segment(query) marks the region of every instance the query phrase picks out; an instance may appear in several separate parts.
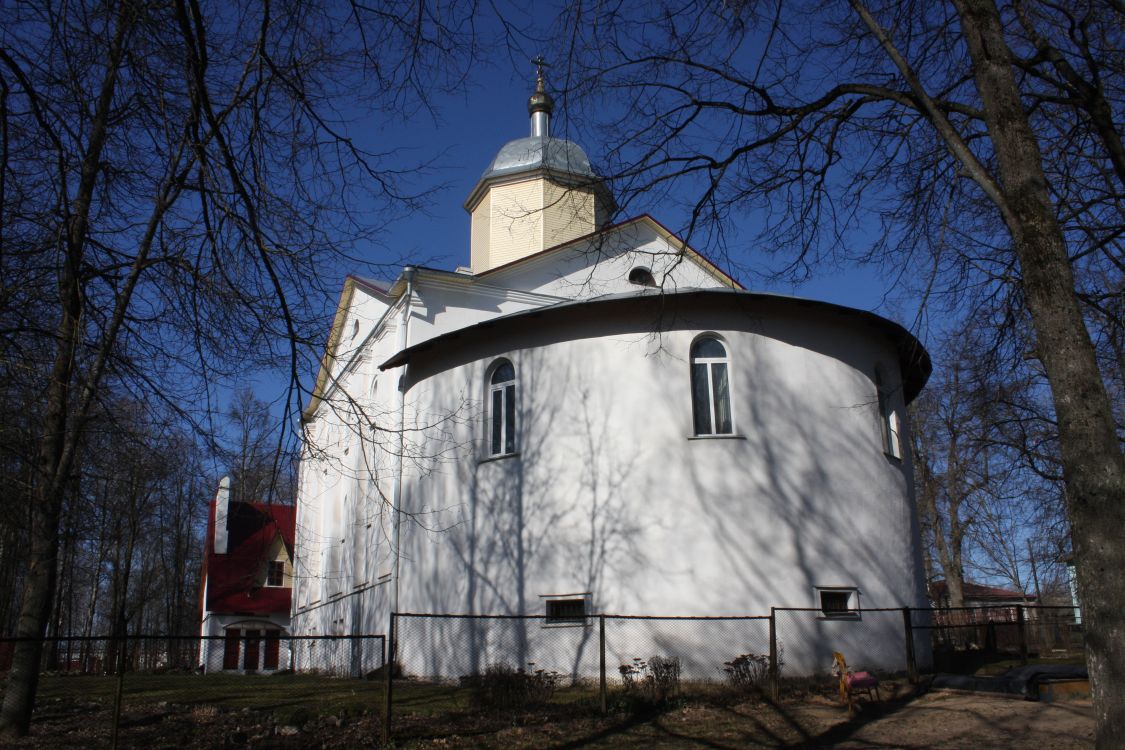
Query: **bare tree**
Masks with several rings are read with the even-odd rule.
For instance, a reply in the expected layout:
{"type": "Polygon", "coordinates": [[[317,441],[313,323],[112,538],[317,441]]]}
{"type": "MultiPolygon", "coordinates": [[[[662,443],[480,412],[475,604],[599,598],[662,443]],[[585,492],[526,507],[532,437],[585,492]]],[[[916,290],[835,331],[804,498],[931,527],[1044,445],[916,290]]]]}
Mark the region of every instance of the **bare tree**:
{"type": "Polygon", "coordinates": [[[275,502],[291,504],[295,501],[294,457],[286,450],[284,422],[271,415],[269,404],[257,399],[251,390],[243,389],[235,394],[227,413],[228,437],[220,441],[219,454],[232,479],[233,500],[240,502],[275,502]]]}
{"type": "MultiPolygon", "coordinates": [[[[0,9],[0,250],[5,371],[20,370],[21,382],[38,384],[41,404],[28,480],[28,556],[16,633],[20,636],[0,713],[0,733],[14,737],[28,732],[44,634],[57,591],[61,514],[68,485],[79,468],[83,435],[112,381],[115,397],[162,405],[190,424],[204,423],[213,383],[232,380],[248,367],[280,364],[296,384],[323,327],[321,278],[331,281],[353,245],[417,199],[382,153],[362,147],[341,112],[414,113],[434,91],[461,82],[473,7],[392,2],[373,7],[350,3],[176,1],[162,4],[133,0],[52,4],[15,0],[0,9]]],[[[292,390],[289,409],[295,414],[300,394],[292,390]]]]}
{"type": "Polygon", "coordinates": [[[1017,590],[1029,594],[1033,576],[1030,569],[1035,564],[1051,575],[1070,548],[1069,529],[1061,509],[1062,483],[1058,472],[1057,440],[1044,442],[1043,435],[1050,432],[1050,424],[1035,424],[1036,405],[1044,395],[1030,369],[997,371],[989,349],[982,347],[978,332],[966,329],[939,349],[938,362],[945,360],[923,394],[911,406],[911,430],[918,505],[927,552],[940,569],[930,571],[932,581],[938,572],[946,583],[951,607],[964,605],[963,586],[968,577],[989,580],[1001,579],[1017,590]],[[1030,556],[1031,539],[1036,540],[1034,561],[1030,556]]]}
{"type": "Polygon", "coordinates": [[[762,245],[786,252],[788,269],[801,273],[821,258],[877,260],[933,297],[972,301],[1000,321],[1028,324],[1034,346],[1023,354],[1038,359],[1050,386],[1088,636],[1087,652],[1097,707],[1099,748],[1125,746],[1125,615],[1119,604],[1125,597],[1125,471],[1120,432],[1090,329],[1103,341],[1120,341],[1121,251],[1125,163],[1120,127],[1125,81],[1120,52],[1123,12],[1119,3],[952,0],[946,3],[890,2],[708,3],[674,0],[631,10],[614,5],[574,3],[559,24],[571,32],[564,42],[570,92],[593,105],[610,133],[621,204],[655,190],[694,189],[687,231],[717,230],[733,212],[760,209],[762,245]]]}

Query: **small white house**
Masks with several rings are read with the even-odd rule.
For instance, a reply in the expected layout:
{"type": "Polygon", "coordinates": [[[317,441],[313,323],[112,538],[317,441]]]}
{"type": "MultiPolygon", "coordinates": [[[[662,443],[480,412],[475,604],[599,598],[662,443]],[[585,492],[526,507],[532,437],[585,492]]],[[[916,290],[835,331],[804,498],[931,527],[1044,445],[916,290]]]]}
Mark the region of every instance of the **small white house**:
{"type": "MultiPolygon", "coordinates": [[[[536,660],[534,629],[572,627],[549,637],[578,651],[575,663],[546,666],[577,670],[590,655],[590,614],[769,615],[771,606],[815,608],[783,634],[791,667],[826,669],[833,645],[861,664],[902,664],[902,617],[863,618],[865,608],[926,606],[905,410],[930,375],[929,355],[906,329],[871,313],[816,301],[749,291],[647,215],[608,225],[613,202],[579,145],[548,135],[552,104],[541,83],[529,106],[532,134],[504,145],[464,204],[471,216],[470,267],[449,271],[411,266],[389,285],[352,277],[347,279],[313,397],[305,412],[307,442],[300,472],[293,627],[298,634],[386,633],[390,611],[546,615],[546,622],[521,625],[511,644],[497,642],[499,629],[465,633],[465,623],[401,621],[400,655],[409,673],[453,676],[492,660],[536,660]]],[[[612,658],[647,657],[686,638],[710,638],[703,629],[662,632],[654,625],[635,626],[633,653],[619,647],[612,658]]],[[[727,658],[751,648],[746,637],[733,635],[727,658]]]]}
{"type": "Polygon", "coordinates": [[[200,620],[201,626],[200,665],[206,672],[227,671],[244,673],[269,672],[290,668],[289,635],[293,572],[292,565],[295,511],[294,506],[230,501],[230,480],[224,476],[210,505],[201,576],[200,599],[200,620]]]}

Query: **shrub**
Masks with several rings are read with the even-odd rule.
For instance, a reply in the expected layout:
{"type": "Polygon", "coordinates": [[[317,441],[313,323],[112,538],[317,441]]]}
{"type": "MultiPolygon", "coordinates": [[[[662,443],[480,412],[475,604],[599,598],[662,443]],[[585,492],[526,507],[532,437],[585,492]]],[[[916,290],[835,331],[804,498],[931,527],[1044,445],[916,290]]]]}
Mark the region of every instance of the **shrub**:
{"type": "Polygon", "coordinates": [[[626,693],[632,693],[636,692],[640,689],[640,685],[647,673],[647,663],[639,658],[634,658],[631,664],[623,664],[619,667],[619,671],[622,677],[623,685],[626,693]]]}
{"type": "MultiPolygon", "coordinates": [[[[728,662],[724,662],[723,670],[727,675],[728,680],[732,687],[743,690],[756,690],[763,689],[767,684],[769,679],[770,661],[768,654],[745,653],[738,656],[728,662]]],[[[779,672],[783,664],[783,649],[779,643],[777,654],[779,672]]]]}
{"type": "Polygon", "coordinates": [[[557,672],[534,668],[534,662],[528,665],[533,671],[513,667],[509,664],[501,662],[487,666],[482,674],[465,676],[460,679],[461,684],[471,690],[473,705],[480,707],[498,709],[519,709],[532,705],[546,703],[554,694],[562,676],[557,672]]]}
{"type": "Polygon", "coordinates": [[[631,664],[623,664],[619,668],[626,694],[651,703],[664,703],[679,692],[680,685],[681,665],[678,657],[664,657],[655,654],[647,662],[639,658],[634,658],[631,664]]]}
{"type": "Polygon", "coordinates": [[[764,686],[769,676],[769,659],[768,655],[749,653],[740,655],[729,662],[725,662],[723,671],[727,674],[728,680],[733,687],[740,689],[758,689],[764,686]]]}

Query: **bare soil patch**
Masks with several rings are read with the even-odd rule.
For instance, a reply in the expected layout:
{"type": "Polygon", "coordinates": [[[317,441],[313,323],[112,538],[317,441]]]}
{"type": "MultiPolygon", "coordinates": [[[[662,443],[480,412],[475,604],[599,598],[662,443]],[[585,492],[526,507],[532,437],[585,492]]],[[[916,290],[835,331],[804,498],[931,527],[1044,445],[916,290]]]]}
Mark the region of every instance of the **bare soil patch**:
{"type": "Polygon", "coordinates": [[[854,718],[835,702],[815,695],[774,704],[755,700],[724,706],[691,703],[650,716],[624,715],[558,721],[549,716],[496,730],[468,725],[433,727],[428,736],[418,736],[407,719],[402,734],[415,736],[400,746],[411,748],[631,748],[650,750],[672,748],[799,748],[811,747],[860,748],[909,748],[915,750],[975,750],[1027,746],[1042,750],[1067,750],[1093,747],[1093,711],[1089,700],[1063,704],[1046,704],[998,696],[933,692],[911,699],[864,706],[854,718]]]}
{"type": "MultiPolygon", "coordinates": [[[[466,709],[440,713],[416,712],[396,717],[396,747],[420,750],[435,748],[639,748],[654,750],[670,748],[907,748],[914,750],[974,750],[1023,746],[1044,750],[1067,750],[1093,747],[1093,711],[1089,701],[1048,704],[990,695],[933,692],[910,699],[865,705],[856,717],[825,697],[810,695],[772,705],[759,699],[723,705],[688,703],[662,711],[592,716],[571,706],[551,706],[518,715],[484,714],[466,709]]],[[[381,725],[375,710],[347,715],[321,714],[307,718],[291,711],[158,703],[130,706],[122,717],[119,748],[355,748],[378,747],[381,725]]],[[[32,736],[8,745],[25,749],[109,747],[110,711],[103,702],[76,698],[50,698],[38,710],[32,736]]]]}

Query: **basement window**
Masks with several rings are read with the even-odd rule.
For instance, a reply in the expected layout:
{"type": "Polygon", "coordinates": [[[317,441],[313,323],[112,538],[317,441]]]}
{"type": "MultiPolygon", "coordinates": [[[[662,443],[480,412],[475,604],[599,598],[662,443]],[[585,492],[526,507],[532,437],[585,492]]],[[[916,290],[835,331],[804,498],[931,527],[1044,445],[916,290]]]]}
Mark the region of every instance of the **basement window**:
{"type": "Polygon", "coordinates": [[[589,593],[580,594],[554,595],[544,596],[545,602],[545,615],[544,626],[583,626],[587,624],[589,612],[589,593]]]}
{"type": "Polygon", "coordinates": [[[822,618],[829,619],[860,619],[859,600],[859,590],[854,587],[817,587],[816,591],[818,607],[822,618]]]}

